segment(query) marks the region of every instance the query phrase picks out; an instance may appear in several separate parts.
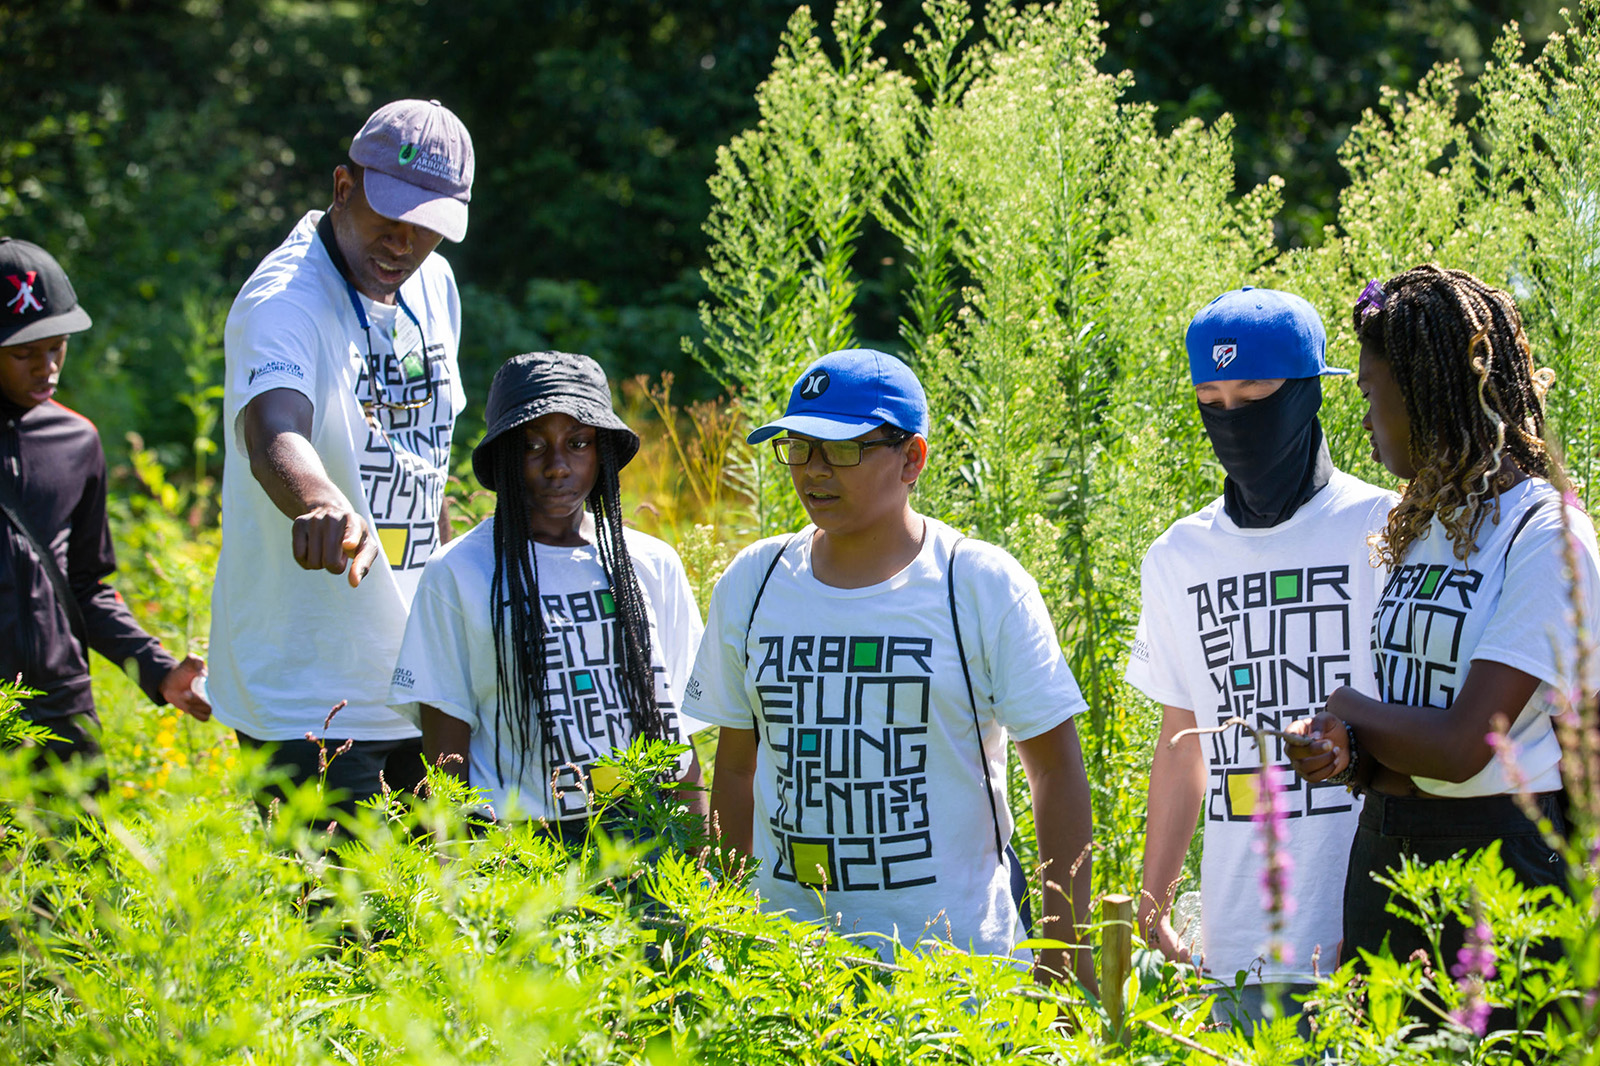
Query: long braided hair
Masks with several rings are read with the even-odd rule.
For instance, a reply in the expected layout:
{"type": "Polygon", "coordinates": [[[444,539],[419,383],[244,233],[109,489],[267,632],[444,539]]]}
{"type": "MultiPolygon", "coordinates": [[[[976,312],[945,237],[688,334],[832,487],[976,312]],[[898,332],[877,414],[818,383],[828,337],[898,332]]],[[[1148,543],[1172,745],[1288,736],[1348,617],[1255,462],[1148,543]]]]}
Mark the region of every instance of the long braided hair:
{"type": "Polygon", "coordinates": [[[1459,559],[1465,560],[1476,546],[1478,534],[1491,511],[1499,521],[1499,497],[1522,473],[1565,485],[1560,466],[1545,440],[1544,396],[1554,380],[1553,370],[1536,368],[1520,316],[1510,295],[1465,272],[1424,264],[1397,275],[1382,285],[1386,302],[1377,310],[1356,310],[1353,323],[1362,345],[1387,364],[1404,400],[1410,424],[1410,458],[1416,472],[1374,544],[1377,559],[1392,568],[1401,562],[1411,544],[1424,536],[1437,515],[1459,559]]]}
{"type": "MultiPolygon", "coordinates": [[[[508,734],[513,739],[515,766],[530,756],[536,723],[545,781],[553,782],[561,767],[555,763],[556,720],[547,703],[548,656],[544,615],[540,607],[536,554],[532,537],[531,512],[523,475],[527,446],[523,432],[513,430],[493,443],[493,483],[498,486],[493,541],[495,563],[492,592],[497,690],[495,717],[495,766],[502,783],[505,779],[501,737],[508,734]]],[[[624,539],[616,432],[600,428],[597,432],[598,473],[586,505],[595,518],[596,549],[616,606],[615,644],[621,665],[619,691],[633,736],[664,740],[664,723],[657,701],[646,604],[624,539]]]]}

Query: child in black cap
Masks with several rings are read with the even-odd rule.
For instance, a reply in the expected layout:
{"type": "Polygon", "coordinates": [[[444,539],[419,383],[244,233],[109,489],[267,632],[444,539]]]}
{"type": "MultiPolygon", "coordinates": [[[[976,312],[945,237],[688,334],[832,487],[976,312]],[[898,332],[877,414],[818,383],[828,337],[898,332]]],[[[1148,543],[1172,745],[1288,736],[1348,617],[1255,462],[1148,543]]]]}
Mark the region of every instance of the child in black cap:
{"type": "MultiPolygon", "coordinates": [[[[681,562],[671,546],[622,524],[618,473],[637,453],[640,438],[615,415],[605,374],[588,356],[546,352],[514,356],[495,374],[487,402],[488,431],[473,453],[474,473],[497,497],[494,516],[434,554],[424,569],[393,676],[390,705],[420,726],[429,762],[454,754],[463,760],[445,766],[485,793],[490,816],[502,820],[543,819],[559,834],[586,826],[592,793],[613,783],[593,762],[641,737],[682,741],[698,726],[677,713],[703,626],[681,562]]],[[[682,765],[683,781],[697,785],[701,770],[691,751],[682,765]]],[[[690,806],[703,814],[705,801],[695,792],[690,806]]]]}
{"type": "Polygon", "coordinates": [[[27,241],[0,236],[0,528],[0,678],[15,679],[42,693],[25,701],[22,714],[58,735],[41,752],[59,758],[98,755],[98,724],[90,684],[88,651],[91,647],[115,663],[136,662],[140,686],[157,705],[170,703],[201,721],[209,719],[211,707],[193,686],[206,667],[195,655],[178,662],[134,621],[121,597],[105,581],[116,567],[106,515],[106,462],[94,424],[53,399],[67,351],[68,336],[92,325],[60,265],[45,250],[27,241]]]}

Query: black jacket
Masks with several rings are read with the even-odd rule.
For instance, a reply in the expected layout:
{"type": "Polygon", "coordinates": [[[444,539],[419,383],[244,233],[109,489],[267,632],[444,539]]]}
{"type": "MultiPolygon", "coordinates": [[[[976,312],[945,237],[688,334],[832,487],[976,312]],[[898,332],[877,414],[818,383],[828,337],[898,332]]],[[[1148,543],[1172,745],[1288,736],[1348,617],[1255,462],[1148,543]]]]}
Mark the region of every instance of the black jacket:
{"type": "MultiPolygon", "coordinates": [[[[177,661],[135,622],[122,598],[104,581],[116,568],[106,511],[106,461],[96,428],[86,418],[51,400],[26,410],[0,396],[0,477],[20,502],[22,515],[56,558],[84,617],[90,647],[115,663],[137,662],[140,687],[160,705],[159,684],[177,661]]],[[[0,514],[0,677],[10,680],[20,675],[24,684],[45,693],[24,703],[24,715],[41,721],[94,712],[86,650],[73,634],[68,614],[59,603],[47,573],[26,537],[0,514]]]]}

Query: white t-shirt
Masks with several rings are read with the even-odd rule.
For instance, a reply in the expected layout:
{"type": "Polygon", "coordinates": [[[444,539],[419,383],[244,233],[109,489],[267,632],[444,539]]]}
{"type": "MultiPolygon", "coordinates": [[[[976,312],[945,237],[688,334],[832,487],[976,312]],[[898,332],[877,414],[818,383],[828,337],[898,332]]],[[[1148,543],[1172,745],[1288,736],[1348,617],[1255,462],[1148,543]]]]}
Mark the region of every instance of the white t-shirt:
{"type": "Polygon", "coordinates": [[[929,518],[923,547],[914,561],[888,581],[862,588],[840,589],[819,582],[812,570],[813,529],[752,544],[735,559],[712,593],[707,630],[684,703],[688,713],[710,724],[756,731],[759,748],[754,794],[753,851],[760,864],[753,883],[772,910],[788,911],[798,920],[832,918],[844,933],[882,933],[909,945],[927,935],[985,954],[1008,954],[1016,942],[1017,914],[1009,889],[1009,873],[996,854],[995,819],[1005,841],[1014,827],[1006,801],[1007,736],[1027,741],[1070,719],[1086,707],[1035,582],[1003,549],[975,540],[962,541],[954,566],[961,636],[972,678],[992,793],[987,793],[979,738],[956,647],[945,580],[957,532],[929,518]],[[758,586],[780,547],[786,547],[750,621],[758,586]]]}
{"type": "MultiPolygon", "coordinates": [[[[1456,783],[1416,776],[1417,787],[1438,796],[1461,797],[1552,791],[1561,787],[1559,743],[1550,716],[1563,708],[1555,695],[1576,685],[1577,638],[1569,618],[1574,603],[1565,573],[1559,494],[1543,479],[1528,479],[1501,496],[1499,523],[1490,516],[1479,531],[1478,545],[1465,561],[1458,559],[1441,523],[1435,517],[1426,536],[1409,546],[1404,562],[1389,575],[1372,629],[1380,700],[1393,704],[1450,708],[1474,659],[1504,663],[1539,680],[1541,685],[1510,727],[1511,756],[1521,788],[1497,757],[1466,782],[1456,783]],[[1545,501],[1517,533],[1525,513],[1541,500],[1545,501]]],[[[1587,514],[1568,508],[1585,626],[1594,633],[1600,609],[1595,531],[1587,514]]],[[[1592,695],[1600,683],[1600,663],[1591,655],[1582,688],[1592,695]]]]}
{"type": "Polygon", "coordinates": [[[371,327],[363,330],[346,286],[315,232],[322,212],[310,212],[252,274],[234,302],[226,323],[224,418],[228,427],[222,500],[223,540],[214,587],[208,687],[218,720],[262,741],[286,740],[323,732],[324,719],[336,701],[348,700],[327,729],[327,736],[374,740],[416,736],[417,729],[387,707],[388,684],[421,568],[435,549],[454,419],[465,405],[456,368],[461,306],[452,272],[442,256],[430,255],[399,291],[411,314],[358,296],[371,327]],[[282,387],[302,393],[314,406],[311,442],[332,480],[359,509],[382,546],[381,556],[357,590],[342,575],[303,570],[292,557],[292,519],[281,513],[251,473],[243,435],[243,411],[251,399],[282,387]],[[377,399],[391,403],[428,402],[414,409],[375,408],[369,421],[362,402],[374,398],[372,367],[378,370],[377,399]]]}
{"type": "MultiPolygon", "coordinates": [[[[1240,528],[1228,517],[1220,499],[1170,527],[1148,550],[1141,569],[1142,612],[1126,678],[1131,684],[1161,704],[1194,711],[1198,727],[1212,729],[1233,716],[1276,730],[1322,709],[1330,692],[1346,684],[1372,694],[1372,663],[1368,635],[1383,575],[1369,560],[1368,535],[1381,529],[1396,496],[1336,470],[1328,484],[1284,523],[1268,529],[1240,528]]],[[[1261,758],[1252,733],[1238,726],[1199,738],[1208,768],[1201,863],[1202,969],[1230,984],[1239,970],[1249,970],[1251,980],[1312,981],[1312,952],[1320,946],[1319,970],[1330,971],[1341,936],[1344,873],[1359,806],[1342,786],[1306,783],[1289,768],[1282,741],[1268,736],[1268,761],[1282,768],[1294,912],[1285,920],[1283,966],[1268,963],[1269,921],[1260,885],[1263,862],[1256,850],[1262,829],[1253,819],[1261,758]]]]}
{"type": "MultiPolygon", "coordinates": [[[[499,731],[499,769],[496,762],[497,677],[491,599],[494,569],[493,516],[435,554],[424,569],[390,687],[390,704],[407,719],[420,724],[420,704],[427,704],[472,726],[468,757],[468,783],[485,790],[487,805],[499,819],[580,819],[588,815],[589,767],[598,758],[627,747],[633,735],[619,692],[622,684],[620,629],[609,581],[592,544],[569,548],[535,544],[536,581],[544,616],[547,673],[545,697],[555,716],[556,751],[545,752],[536,719],[529,731],[535,749],[519,757],[515,736],[503,722],[499,731]]],[[[668,544],[635,530],[625,529],[625,540],[646,605],[657,698],[669,739],[680,743],[702,725],[678,713],[702,630],[699,613],[679,557],[668,544]]]]}

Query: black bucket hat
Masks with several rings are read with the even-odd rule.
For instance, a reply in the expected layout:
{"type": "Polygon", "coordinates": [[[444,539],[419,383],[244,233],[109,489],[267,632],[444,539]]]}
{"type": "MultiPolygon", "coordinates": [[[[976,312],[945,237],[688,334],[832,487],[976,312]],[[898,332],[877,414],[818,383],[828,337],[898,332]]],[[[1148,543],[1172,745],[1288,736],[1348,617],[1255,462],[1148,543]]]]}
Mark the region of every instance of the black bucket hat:
{"type": "Polygon", "coordinates": [[[640,439],[615,413],[606,376],[598,363],[586,355],[557,352],[536,352],[513,356],[497,371],[489,389],[486,407],[487,432],[472,453],[473,473],[488,490],[499,491],[493,480],[492,444],[504,434],[549,413],[559,412],[613,436],[619,468],[627,465],[638,451],[640,439]]]}
{"type": "Polygon", "coordinates": [[[53,257],[40,246],[24,240],[0,236],[0,345],[18,345],[50,337],[80,332],[91,327],[91,319],[78,303],[76,295],[65,273],[53,257]]]}

